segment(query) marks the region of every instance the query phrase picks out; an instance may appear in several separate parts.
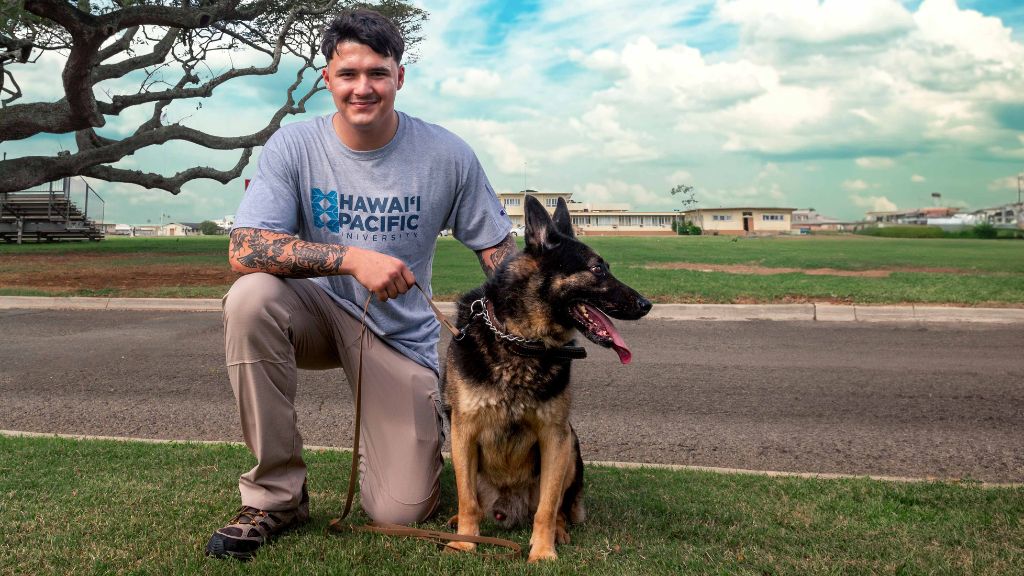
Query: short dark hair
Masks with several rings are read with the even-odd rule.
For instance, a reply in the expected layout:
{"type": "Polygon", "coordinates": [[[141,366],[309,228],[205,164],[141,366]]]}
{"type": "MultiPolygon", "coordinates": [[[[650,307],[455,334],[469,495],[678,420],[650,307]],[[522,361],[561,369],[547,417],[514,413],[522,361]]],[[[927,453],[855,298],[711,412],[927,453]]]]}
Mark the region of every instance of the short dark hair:
{"type": "Polygon", "coordinates": [[[378,12],[367,9],[353,9],[344,11],[325,28],[321,46],[321,50],[326,59],[330,61],[341,42],[351,41],[366,45],[382,56],[391,56],[399,65],[404,52],[405,44],[401,31],[395,23],[378,12]]]}

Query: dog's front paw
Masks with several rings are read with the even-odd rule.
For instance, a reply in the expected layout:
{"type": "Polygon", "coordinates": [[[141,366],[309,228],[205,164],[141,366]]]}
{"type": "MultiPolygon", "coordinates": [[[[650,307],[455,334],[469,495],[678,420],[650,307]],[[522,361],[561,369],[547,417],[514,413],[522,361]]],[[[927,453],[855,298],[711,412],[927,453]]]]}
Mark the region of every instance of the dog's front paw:
{"type": "Polygon", "coordinates": [[[538,546],[532,546],[527,563],[537,563],[541,561],[557,560],[558,556],[553,547],[548,546],[544,547],[538,546]]]}
{"type": "Polygon", "coordinates": [[[451,517],[446,523],[449,529],[457,530],[458,524],[458,514],[451,517]]]}
{"type": "Polygon", "coordinates": [[[556,542],[559,544],[570,544],[570,536],[566,528],[560,525],[556,529],[556,542]]]}
{"type": "Polygon", "coordinates": [[[477,546],[474,542],[451,541],[446,544],[445,552],[471,552],[475,550],[477,546]]]}

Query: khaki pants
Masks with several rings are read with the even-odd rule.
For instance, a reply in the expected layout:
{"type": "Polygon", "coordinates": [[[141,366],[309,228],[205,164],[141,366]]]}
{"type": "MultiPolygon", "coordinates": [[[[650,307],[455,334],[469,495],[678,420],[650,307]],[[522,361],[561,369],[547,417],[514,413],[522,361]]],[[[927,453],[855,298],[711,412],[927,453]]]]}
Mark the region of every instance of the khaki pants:
{"type": "MultiPolygon", "coordinates": [[[[313,369],[343,368],[353,388],[358,368],[360,321],[341,309],[321,288],[306,280],[282,279],[268,274],[256,273],[239,277],[223,300],[227,368],[238,407],[244,439],[259,463],[239,479],[242,504],[265,510],[286,510],[298,506],[306,473],[294,404],[298,368],[313,369]]],[[[374,520],[404,524],[422,521],[432,513],[438,504],[441,460],[442,421],[437,400],[437,377],[433,371],[405,357],[368,330],[363,339],[363,362],[360,483],[362,509],[374,520]]]]}

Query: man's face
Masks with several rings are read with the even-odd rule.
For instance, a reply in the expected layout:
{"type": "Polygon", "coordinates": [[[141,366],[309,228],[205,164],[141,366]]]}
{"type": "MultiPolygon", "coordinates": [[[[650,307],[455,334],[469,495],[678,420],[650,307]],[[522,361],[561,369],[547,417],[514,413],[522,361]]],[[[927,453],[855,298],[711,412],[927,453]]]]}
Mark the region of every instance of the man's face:
{"type": "MultiPolygon", "coordinates": [[[[336,128],[357,138],[379,137],[394,129],[394,104],[397,91],[402,87],[404,80],[404,67],[398,65],[392,57],[380,55],[368,46],[349,41],[340,43],[322,74],[327,88],[331,93],[339,113],[336,122],[336,128]]],[[[389,138],[394,134],[388,133],[385,137],[389,138]]]]}

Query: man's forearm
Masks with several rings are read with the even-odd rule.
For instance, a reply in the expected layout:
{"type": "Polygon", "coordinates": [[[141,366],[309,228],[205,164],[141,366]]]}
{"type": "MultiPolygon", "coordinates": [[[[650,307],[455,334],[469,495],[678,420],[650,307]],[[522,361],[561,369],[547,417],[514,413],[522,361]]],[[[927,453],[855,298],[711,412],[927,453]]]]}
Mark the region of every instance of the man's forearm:
{"type": "Polygon", "coordinates": [[[284,277],[306,278],[342,274],[342,265],[348,250],[348,246],[307,242],[289,235],[253,228],[240,228],[232,231],[229,258],[233,269],[241,273],[264,272],[284,277]]]}
{"type": "Polygon", "coordinates": [[[496,245],[476,252],[481,266],[487,277],[491,277],[497,268],[505,259],[516,251],[516,245],[513,237],[510,233],[506,238],[496,245]]]}

